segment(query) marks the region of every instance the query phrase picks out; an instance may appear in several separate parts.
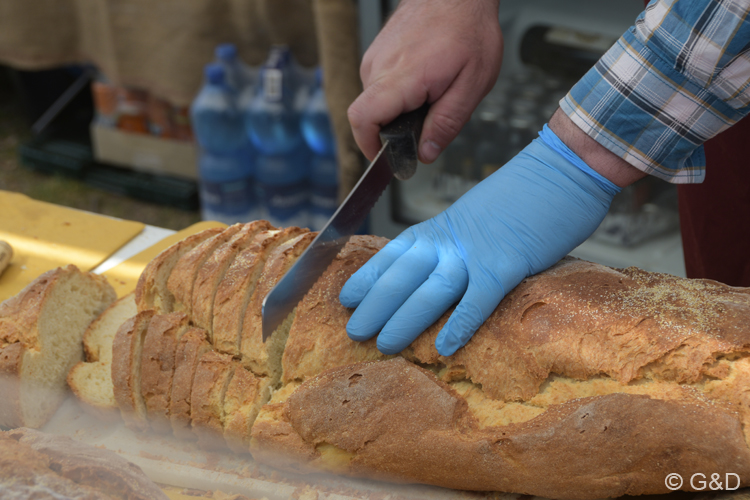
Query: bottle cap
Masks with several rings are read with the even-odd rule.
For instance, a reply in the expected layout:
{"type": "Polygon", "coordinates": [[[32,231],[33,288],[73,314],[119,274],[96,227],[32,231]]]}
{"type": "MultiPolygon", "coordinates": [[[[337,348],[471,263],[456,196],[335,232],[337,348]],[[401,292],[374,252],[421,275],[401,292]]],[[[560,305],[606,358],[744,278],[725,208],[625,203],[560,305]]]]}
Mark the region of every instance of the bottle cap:
{"type": "Polygon", "coordinates": [[[217,59],[224,61],[234,61],[237,56],[237,49],[235,45],[230,43],[227,43],[218,45],[215,49],[215,55],[217,59]]]}
{"type": "Polygon", "coordinates": [[[212,63],[205,66],[204,70],[204,74],[207,81],[212,84],[221,84],[225,83],[225,72],[223,67],[219,64],[215,63],[212,63]]]}

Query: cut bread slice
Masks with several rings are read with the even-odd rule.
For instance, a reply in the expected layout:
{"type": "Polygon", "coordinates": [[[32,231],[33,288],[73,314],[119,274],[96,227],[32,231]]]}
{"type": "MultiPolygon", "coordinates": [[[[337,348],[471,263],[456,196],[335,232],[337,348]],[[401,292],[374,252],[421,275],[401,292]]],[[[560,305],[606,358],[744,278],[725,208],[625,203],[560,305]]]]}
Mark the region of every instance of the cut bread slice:
{"type": "Polygon", "coordinates": [[[213,344],[217,350],[236,356],[240,354],[240,347],[241,331],[246,309],[254,291],[257,282],[262,272],[267,258],[276,247],[293,238],[309,231],[296,227],[279,230],[266,231],[256,236],[254,243],[237,256],[217,288],[214,304],[214,310],[213,327],[214,331],[213,344]]]}
{"type": "Polygon", "coordinates": [[[136,430],[148,430],[150,427],[148,423],[145,404],[140,390],[141,376],[141,356],[143,343],[148,327],[155,313],[152,309],[140,312],[135,316],[124,323],[118,330],[113,341],[112,375],[114,395],[124,421],[129,428],[136,430]]]}
{"type": "Polygon", "coordinates": [[[67,380],[69,386],[78,399],[84,411],[101,420],[110,421],[116,421],[121,417],[115,400],[111,374],[112,346],[114,337],[119,327],[137,313],[133,292],[111,304],[95,321],[91,323],[83,337],[85,360],[76,364],[68,373],[67,380]]]}
{"type": "Polygon", "coordinates": [[[152,318],[145,336],[141,357],[141,391],[146,407],[146,413],[152,429],[158,432],[171,433],[171,425],[168,418],[169,400],[175,363],[175,353],[178,342],[189,327],[189,319],[184,313],[174,312],[168,314],[156,315],[152,318]]]}
{"type": "Polygon", "coordinates": [[[210,228],[190,236],[170,246],[153,259],[149,263],[139,277],[135,292],[135,300],[139,311],[153,309],[162,313],[172,311],[174,298],[168,289],[167,282],[174,267],[180,258],[205,240],[222,232],[223,228],[210,228]]]}
{"type": "Polygon", "coordinates": [[[35,492],[28,495],[4,495],[3,483],[26,483],[26,477],[15,481],[4,474],[4,468],[0,465],[0,496],[5,500],[19,499],[32,500],[52,499],[87,500],[101,499],[118,500],[169,500],[155,483],[148,478],[141,468],[125,459],[113,451],[89,445],[69,437],[40,432],[29,429],[17,429],[0,434],[0,447],[4,460],[11,459],[20,451],[24,457],[33,459],[24,463],[26,467],[33,470],[35,463],[42,466],[41,474],[53,473],[60,479],[69,481],[77,487],[90,489],[96,496],[86,493],[79,496],[72,492],[60,491],[43,481],[36,481],[31,477],[31,484],[40,484],[41,488],[35,488],[35,492]],[[26,449],[19,450],[18,445],[26,449]]]}
{"type": "Polygon", "coordinates": [[[213,349],[208,341],[206,331],[198,328],[191,328],[179,341],[175,355],[175,367],[169,404],[169,416],[174,435],[181,439],[193,441],[197,439],[191,428],[191,395],[194,376],[198,362],[205,353],[213,349]]]}
{"type": "Polygon", "coordinates": [[[0,406],[0,427],[41,427],[54,413],[67,394],[66,377],[71,368],[83,358],[82,339],[87,328],[116,298],[115,292],[104,277],[82,272],[72,264],[42,274],[15,296],[0,304],[0,406]]]}
{"type": "Polygon", "coordinates": [[[203,354],[200,359],[194,377],[191,396],[191,412],[192,428],[198,439],[199,446],[205,450],[219,450],[227,448],[227,444],[223,438],[224,404],[224,397],[235,370],[239,363],[233,360],[232,356],[211,350],[203,354]]]}
{"type": "Polygon", "coordinates": [[[250,443],[252,426],[262,406],[270,399],[272,387],[271,378],[256,376],[250,371],[240,365],[236,367],[224,398],[224,436],[227,444],[234,453],[248,453],[250,443]]]}
{"type": "Polygon", "coordinates": [[[281,378],[281,362],[284,348],[294,316],[294,310],[264,343],[262,336],[262,306],[264,298],[295,262],[318,234],[314,232],[300,235],[277,247],[268,258],[254,291],[243,320],[241,338],[241,357],[243,365],[258,375],[270,377],[274,383],[281,378]]]}
{"type": "Polygon", "coordinates": [[[167,281],[167,288],[174,298],[173,309],[167,312],[178,311],[184,312],[189,316],[191,315],[192,297],[193,286],[200,269],[216,250],[231,239],[244,225],[236,224],[225,229],[221,232],[207,239],[182,256],[175,265],[167,281]]]}
{"type": "Polygon", "coordinates": [[[217,249],[200,268],[193,286],[192,296],[191,319],[194,325],[207,330],[210,342],[213,337],[213,307],[215,295],[219,284],[237,255],[253,243],[256,235],[263,231],[275,229],[267,221],[261,220],[245,224],[232,238],[217,249]]]}

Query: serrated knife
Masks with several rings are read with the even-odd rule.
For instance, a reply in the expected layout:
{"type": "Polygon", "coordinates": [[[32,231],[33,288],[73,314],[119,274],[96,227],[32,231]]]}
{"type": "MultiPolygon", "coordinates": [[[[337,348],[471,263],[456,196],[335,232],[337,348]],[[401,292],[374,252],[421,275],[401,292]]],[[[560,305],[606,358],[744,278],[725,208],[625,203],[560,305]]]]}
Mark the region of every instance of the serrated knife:
{"type": "Polygon", "coordinates": [[[394,176],[403,181],[413,176],[417,167],[419,138],[429,106],[425,104],[421,108],[404,114],[381,128],[380,135],[382,147],[361,178],[322,230],[296,262],[264,299],[262,307],[262,331],[263,341],[267,340],[289,314],[331,263],[352,235],[361,227],[370,211],[394,176]]]}

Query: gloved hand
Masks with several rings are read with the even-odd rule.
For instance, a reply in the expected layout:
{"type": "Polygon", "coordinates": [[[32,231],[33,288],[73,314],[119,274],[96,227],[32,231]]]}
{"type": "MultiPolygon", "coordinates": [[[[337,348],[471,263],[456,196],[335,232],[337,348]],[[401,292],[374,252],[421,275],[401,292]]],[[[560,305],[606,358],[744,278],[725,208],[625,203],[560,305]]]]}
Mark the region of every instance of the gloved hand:
{"type": "Polygon", "coordinates": [[[612,199],[621,189],[588,166],[545,125],[539,137],[496,172],[473,188],[446,210],[433,218],[408,229],[384,247],[348,280],[339,295],[343,306],[357,308],[348,322],[347,333],[355,341],[367,340],[379,332],[377,348],[386,355],[400,352],[452,305],[461,300],[435,341],[437,349],[442,356],[451,355],[466,343],[497,306],[504,296],[522,280],[551,266],[591,235],[606,214],[612,199]]]}

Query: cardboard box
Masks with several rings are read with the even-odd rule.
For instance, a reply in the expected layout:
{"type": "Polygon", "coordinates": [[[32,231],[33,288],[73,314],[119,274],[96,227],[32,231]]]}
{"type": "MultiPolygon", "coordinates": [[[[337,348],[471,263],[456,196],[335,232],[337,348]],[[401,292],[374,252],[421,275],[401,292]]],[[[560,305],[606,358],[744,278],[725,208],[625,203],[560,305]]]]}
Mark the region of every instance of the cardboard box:
{"type": "Polygon", "coordinates": [[[198,154],[197,145],[191,142],[161,138],[149,135],[125,132],[118,129],[92,124],[91,128],[94,156],[97,161],[151,173],[187,178],[198,180],[198,170],[197,166],[198,154]]]}

